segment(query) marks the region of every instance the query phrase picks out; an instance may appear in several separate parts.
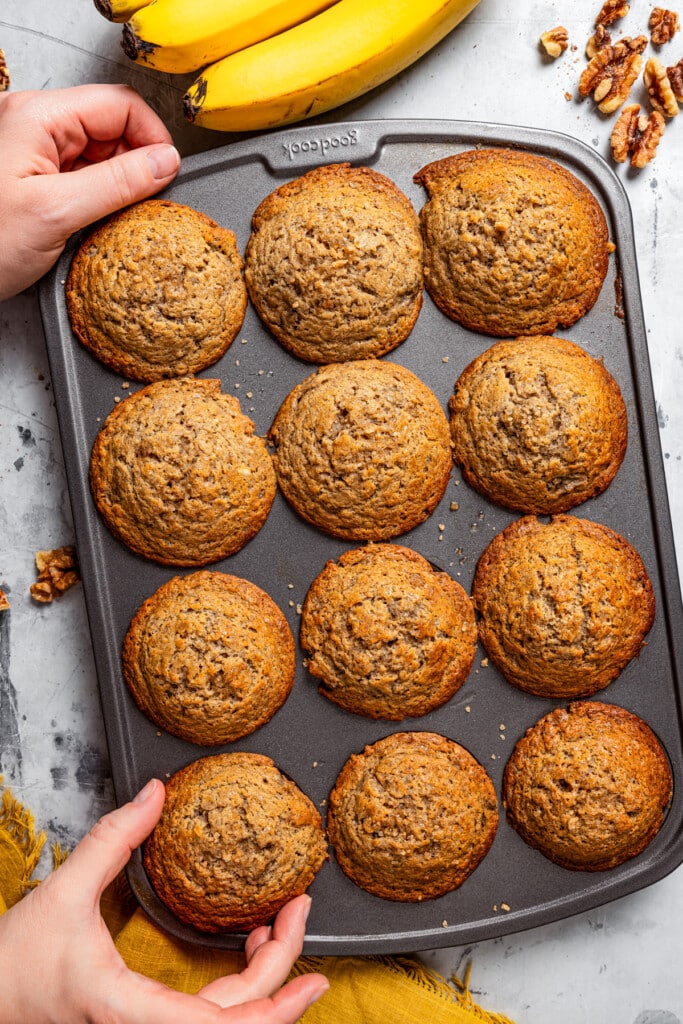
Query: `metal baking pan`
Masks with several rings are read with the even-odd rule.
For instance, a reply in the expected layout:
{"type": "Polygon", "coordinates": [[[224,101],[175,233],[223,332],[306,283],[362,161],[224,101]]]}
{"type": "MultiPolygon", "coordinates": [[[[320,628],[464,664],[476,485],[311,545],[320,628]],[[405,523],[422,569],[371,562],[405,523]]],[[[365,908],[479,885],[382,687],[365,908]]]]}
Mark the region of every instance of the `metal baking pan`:
{"type": "MultiPolygon", "coordinates": [[[[368,895],[345,877],[332,856],[314,881],[305,952],[320,954],[385,953],[461,945],[557,920],[645,887],[673,870],[683,860],[683,767],[681,701],[683,617],[642,312],[630,207],[620,182],[595,151],[569,136],[529,128],[442,120],[391,120],[307,126],[247,139],[184,160],[180,174],[164,195],[201,210],[235,232],[242,253],[249,237],[251,212],[268,192],[314,166],[343,160],[369,165],[391,177],[419,210],[426,198],[412,175],[427,162],[468,148],[491,145],[519,147],[548,156],[568,168],[587,184],[603,206],[617,250],[595,308],[570,329],[560,332],[603,360],[622,387],[629,418],[629,448],[616,478],[603,494],[572,511],[613,528],[638,548],[653,581],[657,603],[656,620],[643,653],[597,699],[622,705],[643,717],[659,736],[670,757],[675,780],[673,801],[662,830],[642,854],[608,873],[571,872],[556,866],[525,845],[502,817],[489,855],[459,890],[424,904],[400,904],[368,895]]],[[[163,778],[196,758],[228,748],[201,748],[161,733],[137,710],[122,680],[120,651],[130,619],[144,599],[176,572],[134,556],[107,531],[94,508],[87,480],[92,441],[115,401],[129,394],[122,379],[102,366],[74,339],[65,310],[64,283],[80,235],[74,237],[41,290],[41,303],[117,802],[128,800],[153,774],[163,778]]],[[[562,702],[525,695],[506,683],[479,650],[469,679],[449,703],[426,716],[397,723],[373,721],[344,712],[320,696],[299,655],[295,686],[286,704],[265,727],[229,748],[267,753],[322,808],[347,756],[391,732],[406,729],[437,731],[463,744],[487,768],[499,794],[504,765],[517,739],[537,719],[562,702]]],[[[327,561],[356,545],[329,538],[298,519],[278,493],[265,527],[243,550],[214,567],[253,580],[282,607],[297,637],[300,606],[311,582],[327,561]]],[[[292,357],[266,332],[250,306],[241,332],[222,360],[201,375],[221,379],[224,391],[237,395],[261,435],[266,433],[283,398],[315,368],[292,357]]],[[[411,546],[470,589],[476,561],[486,545],[516,515],[491,504],[467,487],[455,469],[442,502],[428,521],[396,541],[411,546]]],[[[461,369],[494,341],[451,323],[427,297],[411,337],[385,358],[410,368],[434,390],[444,409],[461,369]]],[[[129,880],[144,909],[168,932],[194,943],[225,948],[241,948],[244,935],[205,935],[181,924],[154,896],[136,852],[129,867],[129,880]]]]}

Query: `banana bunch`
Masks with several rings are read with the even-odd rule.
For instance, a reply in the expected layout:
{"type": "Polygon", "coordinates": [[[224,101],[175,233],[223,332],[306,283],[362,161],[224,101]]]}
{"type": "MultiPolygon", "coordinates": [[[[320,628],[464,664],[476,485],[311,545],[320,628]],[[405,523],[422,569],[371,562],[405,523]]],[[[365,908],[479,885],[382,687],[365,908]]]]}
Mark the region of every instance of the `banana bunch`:
{"type": "Polygon", "coordinates": [[[442,39],[475,7],[479,0],[150,0],[93,0],[99,11],[112,20],[124,21],[122,46],[127,55],[137,62],[171,73],[201,72],[182,99],[186,118],[201,126],[226,131],[261,130],[295,122],[325,112],[376,87],[410,65],[442,39]]]}

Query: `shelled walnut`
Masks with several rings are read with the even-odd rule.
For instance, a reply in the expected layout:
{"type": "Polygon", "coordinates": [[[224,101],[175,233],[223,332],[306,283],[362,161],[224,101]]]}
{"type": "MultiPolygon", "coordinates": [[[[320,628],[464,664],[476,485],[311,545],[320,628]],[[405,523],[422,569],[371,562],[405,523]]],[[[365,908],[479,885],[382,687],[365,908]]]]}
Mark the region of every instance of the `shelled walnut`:
{"type": "Polygon", "coordinates": [[[613,159],[617,162],[624,162],[630,157],[630,163],[632,167],[640,169],[646,166],[655,156],[656,149],[663,135],[665,127],[664,117],[657,111],[652,111],[649,115],[640,113],[640,104],[633,104],[624,108],[616,122],[612,133],[610,143],[613,159]]]}
{"type": "Polygon", "coordinates": [[[673,93],[676,99],[679,103],[683,103],[683,57],[674,65],[666,68],[666,73],[673,93]]]}
{"type": "Polygon", "coordinates": [[[31,585],[30,592],[34,600],[40,603],[50,603],[55,596],[59,596],[80,580],[75,549],[69,545],[61,548],[50,550],[38,551],[35,556],[36,566],[39,574],[37,582],[31,585]]]}
{"type": "Polygon", "coordinates": [[[4,51],[0,48],[0,92],[8,89],[10,84],[10,77],[7,65],[4,51]]]}
{"type": "Polygon", "coordinates": [[[611,36],[606,30],[603,25],[598,24],[594,33],[589,39],[586,46],[586,55],[589,61],[593,59],[601,48],[611,44],[611,36]]]}
{"type": "Polygon", "coordinates": [[[554,59],[560,56],[568,47],[568,34],[567,29],[562,26],[558,26],[541,34],[540,41],[547,55],[554,59]]]}
{"type": "Polygon", "coordinates": [[[0,612],[8,610],[10,608],[10,604],[6,594],[2,588],[0,588],[0,612]]]}
{"type": "Polygon", "coordinates": [[[652,43],[659,46],[669,42],[680,26],[677,12],[655,6],[650,14],[649,25],[652,43]]]}
{"type": "Polygon", "coordinates": [[[678,102],[671,86],[666,70],[660,61],[655,58],[649,58],[646,63],[643,75],[643,79],[650,103],[654,110],[669,118],[676,116],[679,112],[678,102]]]}
{"type": "Polygon", "coordinates": [[[630,4],[624,0],[606,0],[596,19],[596,26],[606,26],[623,17],[630,11],[630,4]]]}
{"type": "Polygon", "coordinates": [[[585,97],[592,93],[593,98],[601,112],[610,113],[618,109],[627,99],[632,85],[638,76],[642,65],[642,53],[648,43],[647,36],[641,35],[634,38],[624,37],[613,44],[601,48],[582,73],[579,82],[579,94],[585,97]]]}

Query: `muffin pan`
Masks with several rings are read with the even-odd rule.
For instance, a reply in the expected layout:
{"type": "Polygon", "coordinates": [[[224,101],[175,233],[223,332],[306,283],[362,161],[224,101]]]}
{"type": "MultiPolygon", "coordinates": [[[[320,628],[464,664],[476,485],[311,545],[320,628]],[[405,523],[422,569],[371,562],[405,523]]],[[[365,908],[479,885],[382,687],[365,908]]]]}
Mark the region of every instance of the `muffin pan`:
{"type": "MultiPolygon", "coordinates": [[[[412,177],[426,162],[481,145],[522,147],[562,163],[588,185],[603,207],[616,248],[598,302],[573,328],[556,331],[602,359],[619,383],[628,409],[629,443],[624,463],[605,493],[571,511],[613,528],[635,545],[651,577],[658,606],[646,648],[598,698],[636,712],[651,726],[667,750],[674,774],[674,797],[661,831],[643,853],[612,871],[592,873],[563,870],[526,845],[501,817],[495,841],[482,863],[456,892],[417,904],[394,903],[365,893],[344,876],[332,856],[315,879],[305,952],[319,954],[386,953],[460,945],[561,919],[645,887],[673,870],[683,859],[683,724],[681,720],[683,616],[639,288],[631,215],[625,192],[615,175],[594,151],[571,137],[534,129],[451,121],[399,120],[313,125],[246,139],[184,160],[179,177],[163,195],[201,210],[235,232],[243,254],[255,206],[275,187],[317,165],[345,160],[374,167],[393,179],[419,210],[427,197],[412,177]]],[[[196,758],[226,749],[264,752],[305,791],[321,810],[348,755],[393,732],[409,729],[439,732],[463,745],[487,768],[499,798],[503,768],[517,739],[540,717],[562,703],[522,693],[505,682],[479,649],[469,678],[449,703],[425,716],[397,723],[371,720],[345,712],[320,695],[298,649],[296,680],[290,697],[269,723],[247,738],[222,748],[202,748],[159,731],[136,707],[121,677],[121,646],[131,618],[143,601],[177,572],[135,556],[111,535],[95,510],[88,484],[89,457],[94,438],[114,403],[137,388],[96,361],[72,335],[65,307],[64,284],[80,235],[71,239],[57,266],[43,283],[40,296],[117,802],[127,801],[153,774],[163,778],[196,758]]],[[[328,560],[357,545],[330,538],[298,519],[279,493],[264,528],[242,551],[210,567],[253,580],[280,605],[298,638],[299,610],[310,584],[328,560]]],[[[486,501],[464,483],[455,467],[444,497],[430,519],[395,541],[414,548],[470,590],[477,559],[492,537],[517,516],[486,501]]],[[[242,330],[221,360],[200,376],[221,379],[223,390],[237,396],[261,435],[266,433],[283,398],[315,368],[289,355],[264,329],[250,305],[242,330]]],[[[408,367],[433,389],[444,409],[462,369],[494,339],[465,330],[445,317],[427,296],[412,335],[385,358],[408,367]]],[[[172,935],[203,945],[240,949],[244,935],[207,935],[181,924],[154,895],[136,850],[128,869],[131,886],[148,914],[172,935]]]]}

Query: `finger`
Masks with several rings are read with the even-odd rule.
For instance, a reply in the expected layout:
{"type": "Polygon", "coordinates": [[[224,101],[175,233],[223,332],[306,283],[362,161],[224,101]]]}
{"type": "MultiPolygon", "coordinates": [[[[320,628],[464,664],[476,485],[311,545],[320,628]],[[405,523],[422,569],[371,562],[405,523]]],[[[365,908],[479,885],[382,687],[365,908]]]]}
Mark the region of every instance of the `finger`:
{"type": "Polygon", "coordinates": [[[267,941],[259,943],[256,949],[250,951],[250,958],[244,970],[238,975],[212,982],[202,990],[201,994],[225,1006],[264,998],[277,990],[286,979],[294,962],[301,953],[306,922],[311,902],[309,895],[304,894],[292,900],[282,908],[276,917],[272,927],[272,937],[267,941]]]}
{"type": "Polygon", "coordinates": [[[245,945],[245,956],[248,963],[258,948],[266,942],[271,940],[272,934],[272,927],[265,925],[253,930],[248,936],[245,945]]]}
{"type": "Polygon", "coordinates": [[[61,159],[73,158],[76,152],[81,152],[89,139],[101,142],[114,139],[124,139],[133,148],[163,143],[172,144],[172,137],[160,117],[133,88],[125,85],[84,85],[47,94],[47,100],[43,99],[42,123],[54,140],[61,159]],[[57,117],[55,102],[60,104],[57,117]]]}
{"type": "Polygon", "coordinates": [[[164,783],[153,778],[133,800],[101,818],[75,848],[53,877],[62,885],[70,886],[74,900],[97,905],[104,889],[117,875],[128,861],[131,853],[149,834],[160,817],[165,795],[164,783]]]}
{"type": "Polygon", "coordinates": [[[217,1020],[231,1024],[295,1024],[310,1006],[329,990],[329,982],[324,975],[315,973],[300,976],[285,985],[272,997],[250,1002],[224,1010],[217,1020]]]}
{"type": "Polygon", "coordinates": [[[119,153],[109,159],[68,172],[39,176],[26,181],[23,187],[32,188],[37,207],[52,211],[47,229],[52,241],[65,241],[70,234],[132,203],[151,196],[170,183],[176,175],[180,165],[180,156],[173,146],[162,144],[119,153]]]}

